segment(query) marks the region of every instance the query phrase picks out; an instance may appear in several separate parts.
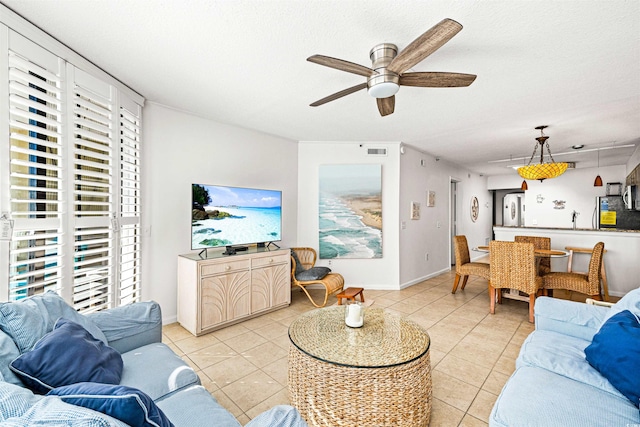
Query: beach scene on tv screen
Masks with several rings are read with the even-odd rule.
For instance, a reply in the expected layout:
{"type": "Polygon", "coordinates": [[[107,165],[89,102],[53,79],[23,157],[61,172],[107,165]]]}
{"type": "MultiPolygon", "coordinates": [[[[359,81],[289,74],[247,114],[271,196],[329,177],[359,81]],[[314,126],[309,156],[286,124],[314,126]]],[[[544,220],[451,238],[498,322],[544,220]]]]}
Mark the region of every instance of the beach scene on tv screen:
{"type": "Polygon", "coordinates": [[[192,249],[200,249],[223,246],[242,245],[263,242],[275,242],[281,240],[281,191],[259,189],[193,184],[192,189],[192,249]]]}

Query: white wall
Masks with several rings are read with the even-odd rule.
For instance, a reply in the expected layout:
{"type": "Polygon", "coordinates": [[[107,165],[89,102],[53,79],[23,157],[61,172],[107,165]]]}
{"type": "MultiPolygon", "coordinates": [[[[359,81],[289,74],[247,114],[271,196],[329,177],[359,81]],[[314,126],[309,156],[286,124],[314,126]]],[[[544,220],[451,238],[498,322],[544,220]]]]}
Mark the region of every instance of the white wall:
{"type": "MultiPolygon", "coordinates": [[[[400,230],[400,285],[404,287],[449,270],[454,260],[451,256],[451,206],[450,183],[452,179],[458,181],[457,188],[458,224],[457,233],[466,235],[470,247],[483,245],[492,234],[491,203],[491,194],[487,189],[486,179],[454,165],[419,151],[409,146],[404,146],[405,153],[400,156],[400,189],[399,202],[400,222],[397,226],[400,230]],[[471,219],[471,200],[474,196],[478,198],[480,206],[478,220],[474,223],[471,219]],[[411,220],[410,209],[412,200],[421,204],[420,220],[411,220]],[[427,207],[427,191],[436,191],[435,207],[427,207]]],[[[471,253],[471,257],[483,255],[471,253]]]]}
{"type": "Polygon", "coordinates": [[[321,164],[382,164],[382,204],[383,214],[382,239],[383,251],[382,258],[374,259],[332,259],[330,266],[328,260],[318,260],[317,265],[328,266],[345,277],[345,286],[357,286],[372,289],[399,289],[398,207],[399,171],[399,143],[394,142],[384,143],[338,142],[300,142],[298,150],[299,199],[298,204],[298,246],[309,246],[318,250],[318,208],[319,194],[318,171],[321,164]],[[367,148],[387,148],[387,156],[367,156],[367,148]]]}
{"type": "MultiPolygon", "coordinates": [[[[596,196],[604,196],[607,182],[617,182],[624,183],[626,169],[625,165],[594,168],[584,168],[569,170],[559,177],[543,181],[527,181],[528,189],[525,193],[525,226],[549,227],[572,228],[571,213],[575,210],[579,213],[576,224],[578,228],[592,228],[592,217],[596,201],[596,196]],[[594,187],[593,183],[595,178],[599,173],[604,183],[603,187],[594,187]],[[555,209],[554,200],[565,200],[565,209],[555,209]],[[538,194],[543,197],[542,203],[538,203],[537,198],[538,194]]],[[[523,179],[516,173],[509,175],[491,176],[488,180],[488,186],[489,190],[508,188],[520,188],[523,179]]]]}
{"type": "Polygon", "coordinates": [[[143,204],[142,220],[143,234],[142,248],[143,300],[152,299],[161,304],[164,323],[176,322],[177,258],[179,254],[192,252],[190,248],[191,183],[213,184],[283,190],[283,236],[282,247],[293,246],[297,241],[297,142],[210,121],[152,103],[146,103],[143,120],[144,126],[142,156],[143,175],[142,180],[143,204]]]}

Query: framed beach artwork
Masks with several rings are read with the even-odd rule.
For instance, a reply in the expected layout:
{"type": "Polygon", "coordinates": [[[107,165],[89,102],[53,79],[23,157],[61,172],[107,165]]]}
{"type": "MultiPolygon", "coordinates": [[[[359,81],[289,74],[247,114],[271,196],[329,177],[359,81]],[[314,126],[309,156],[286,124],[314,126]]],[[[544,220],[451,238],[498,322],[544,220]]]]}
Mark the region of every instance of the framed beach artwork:
{"type": "Polygon", "coordinates": [[[357,258],[361,259],[382,258],[382,164],[341,164],[339,165],[319,165],[319,259],[348,258],[357,258]]]}

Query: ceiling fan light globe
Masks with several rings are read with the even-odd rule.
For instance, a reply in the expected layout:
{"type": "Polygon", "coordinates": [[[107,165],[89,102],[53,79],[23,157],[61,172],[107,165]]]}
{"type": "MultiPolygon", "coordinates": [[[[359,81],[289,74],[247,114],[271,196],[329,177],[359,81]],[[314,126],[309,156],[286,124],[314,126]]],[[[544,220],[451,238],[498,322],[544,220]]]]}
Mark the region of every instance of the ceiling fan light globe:
{"type": "Polygon", "coordinates": [[[395,95],[399,90],[399,85],[395,83],[391,82],[382,82],[368,88],[368,92],[372,97],[377,98],[386,98],[395,95]]]}

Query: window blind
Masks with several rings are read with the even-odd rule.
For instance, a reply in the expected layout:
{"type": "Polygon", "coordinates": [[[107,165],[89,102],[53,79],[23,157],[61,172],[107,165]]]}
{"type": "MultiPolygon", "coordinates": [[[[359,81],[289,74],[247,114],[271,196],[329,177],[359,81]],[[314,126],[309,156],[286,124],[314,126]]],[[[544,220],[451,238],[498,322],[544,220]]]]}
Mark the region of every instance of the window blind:
{"type": "Polygon", "coordinates": [[[7,94],[8,108],[0,108],[0,122],[9,129],[8,137],[0,137],[0,148],[3,158],[0,162],[0,213],[13,221],[13,233],[7,245],[0,246],[0,273],[9,275],[9,281],[0,280],[0,301],[20,299],[53,289],[81,312],[90,312],[138,301],[141,297],[140,153],[141,107],[134,99],[117,88],[108,75],[103,78],[76,67],[13,31],[0,31],[0,66],[0,75],[3,81],[0,93],[7,94]]]}

